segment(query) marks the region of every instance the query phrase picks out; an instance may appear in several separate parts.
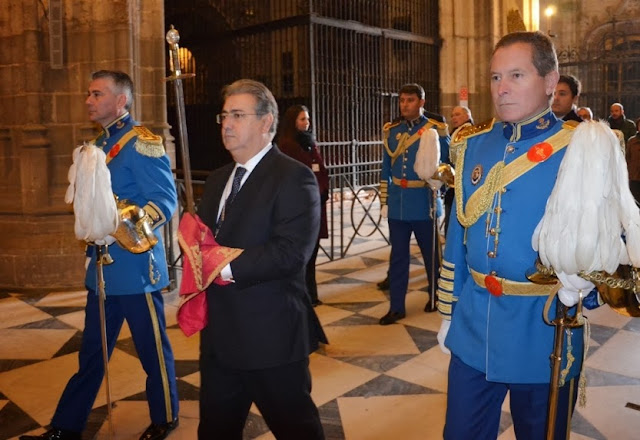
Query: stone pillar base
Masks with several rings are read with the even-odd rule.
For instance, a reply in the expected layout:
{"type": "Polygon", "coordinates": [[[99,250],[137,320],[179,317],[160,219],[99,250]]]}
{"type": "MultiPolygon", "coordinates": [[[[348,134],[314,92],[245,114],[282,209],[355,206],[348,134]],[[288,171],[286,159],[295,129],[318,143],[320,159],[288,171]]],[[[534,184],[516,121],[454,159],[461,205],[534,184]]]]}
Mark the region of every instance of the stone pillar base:
{"type": "Polygon", "coordinates": [[[73,215],[52,215],[50,216],[3,216],[0,220],[0,228],[2,232],[0,240],[0,288],[7,290],[23,291],[49,289],[53,290],[76,289],[84,289],[84,243],[75,238],[73,230],[73,215]]]}

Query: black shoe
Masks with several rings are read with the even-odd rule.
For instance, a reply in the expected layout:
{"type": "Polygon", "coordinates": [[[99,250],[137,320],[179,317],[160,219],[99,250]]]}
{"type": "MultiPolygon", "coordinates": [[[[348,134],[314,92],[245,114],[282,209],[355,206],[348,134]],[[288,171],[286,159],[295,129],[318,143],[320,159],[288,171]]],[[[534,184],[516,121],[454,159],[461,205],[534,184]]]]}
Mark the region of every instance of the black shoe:
{"type": "Polygon", "coordinates": [[[39,435],[23,435],[19,437],[19,440],[81,440],[81,433],[70,431],[61,430],[61,429],[52,428],[43,434],[39,435]]]}
{"type": "Polygon", "coordinates": [[[428,313],[435,312],[437,309],[437,300],[433,306],[430,300],[428,300],[424,308],[424,312],[428,313]]]}
{"type": "Polygon", "coordinates": [[[152,423],[145,431],[138,440],[160,440],[164,439],[168,436],[170,432],[177,428],[180,420],[176,419],[172,422],[159,424],[152,423]]]}
{"type": "Polygon", "coordinates": [[[389,280],[388,276],[382,281],[377,283],[377,288],[380,290],[389,290],[390,286],[389,280]]]}
{"type": "Polygon", "coordinates": [[[379,324],[382,325],[387,325],[392,324],[401,319],[405,318],[405,316],[406,316],[404,312],[394,312],[390,311],[380,319],[379,324]]]}

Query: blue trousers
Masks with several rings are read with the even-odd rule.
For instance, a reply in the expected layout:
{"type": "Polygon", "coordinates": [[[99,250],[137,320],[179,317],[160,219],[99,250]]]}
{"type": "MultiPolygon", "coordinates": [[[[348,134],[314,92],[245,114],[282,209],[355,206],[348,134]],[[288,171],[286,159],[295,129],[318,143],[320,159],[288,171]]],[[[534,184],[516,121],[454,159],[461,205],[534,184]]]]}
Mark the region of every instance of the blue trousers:
{"type": "Polygon", "coordinates": [[[432,255],[433,225],[432,220],[406,221],[388,218],[390,232],[391,252],[389,273],[390,291],[390,311],[405,313],[405,299],[408,286],[410,255],[410,239],[413,232],[423,257],[426,271],[430,285],[437,285],[437,279],[439,275],[439,260],[437,255],[432,255]],[[432,260],[435,259],[435,272],[431,273],[432,260]]]}
{"type": "MultiPolygon", "coordinates": [[[[448,399],[444,432],[444,440],[494,440],[498,437],[502,405],[508,390],[510,394],[510,408],[517,440],[540,440],[546,438],[546,427],[549,384],[515,384],[488,382],[483,372],[474,369],[465,364],[456,356],[452,354],[448,376],[448,399]]],[[[577,395],[577,381],[573,379],[560,389],[554,440],[569,439],[570,421],[577,395]]]]}
{"type": "MultiPolygon", "coordinates": [[[[124,320],[127,320],[138,356],[147,375],[146,392],[152,422],[156,424],[170,422],[178,417],[178,400],[173,353],[167,336],[162,295],[159,291],[149,293],[130,295],[115,295],[107,296],[105,303],[106,335],[109,358],[111,356],[124,320]]],[[[79,356],[79,369],[70,379],[61,397],[50,425],[56,428],[81,433],[84,429],[104,376],[104,367],[101,338],[98,295],[89,289],[85,313],[85,324],[79,356]]]]}

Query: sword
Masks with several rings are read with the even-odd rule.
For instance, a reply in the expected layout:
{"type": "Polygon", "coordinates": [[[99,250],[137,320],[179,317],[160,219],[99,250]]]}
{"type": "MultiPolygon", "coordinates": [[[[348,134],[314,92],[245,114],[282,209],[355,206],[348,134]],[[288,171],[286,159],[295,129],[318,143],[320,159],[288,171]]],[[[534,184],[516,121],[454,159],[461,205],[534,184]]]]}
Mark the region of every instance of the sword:
{"type": "Polygon", "coordinates": [[[169,45],[169,60],[171,75],[164,80],[173,82],[175,95],[177,122],[178,120],[179,143],[182,162],[182,167],[185,187],[186,205],[186,210],[191,214],[195,214],[195,208],[192,185],[187,128],[182,79],[195,77],[195,73],[182,73],[181,68],[179,54],[179,47],[178,43],[180,39],[178,32],[172,24],[170,29],[166,35],[166,40],[169,45]]]}
{"type": "Polygon", "coordinates": [[[437,206],[438,190],[431,187],[432,197],[431,215],[433,224],[432,227],[431,267],[430,266],[431,271],[428,275],[429,281],[429,300],[425,306],[424,311],[427,312],[433,312],[437,310],[436,299],[436,257],[440,265],[442,264],[442,251],[439,239],[437,212],[437,206]]]}
{"type": "Polygon", "coordinates": [[[582,327],[583,325],[578,318],[582,313],[582,299],[578,302],[576,314],[573,316],[568,315],[568,308],[558,300],[556,307],[556,317],[553,321],[548,318],[549,307],[553,296],[550,296],[546,303],[543,317],[546,323],[555,327],[554,338],[554,348],[552,354],[550,355],[552,372],[551,377],[547,412],[546,435],[546,440],[553,440],[556,426],[560,385],[561,368],[565,333],[569,330],[575,328],[582,327]]]}
{"type": "Polygon", "coordinates": [[[113,438],[114,428],[113,430],[112,403],[108,364],[109,360],[106,332],[106,323],[105,308],[106,294],[103,268],[103,264],[111,264],[113,261],[109,255],[108,249],[103,253],[102,245],[95,245],[96,255],[96,268],[97,280],[100,323],[100,328],[104,368],[104,372],[109,429],[109,439],[113,438]]]}

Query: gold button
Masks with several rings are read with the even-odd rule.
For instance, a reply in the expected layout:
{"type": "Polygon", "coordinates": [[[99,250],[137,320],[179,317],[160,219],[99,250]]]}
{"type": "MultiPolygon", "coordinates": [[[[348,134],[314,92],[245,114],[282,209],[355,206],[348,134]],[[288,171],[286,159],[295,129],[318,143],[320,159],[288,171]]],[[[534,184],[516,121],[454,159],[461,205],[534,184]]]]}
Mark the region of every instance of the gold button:
{"type": "Polygon", "coordinates": [[[511,146],[508,146],[506,150],[508,154],[509,153],[513,153],[515,151],[515,147],[514,147],[510,145],[511,146]]]}
{"type": "Polygon", "coordinates": [[[488,254],[487,254],[489,258],[495,258],[496,255],[494,251],[489,251],[488,254]]]}
{"type": "Polygon", "coordinates": [[[497,235],[496,234],[496,230],[495,228],[491,228],[490,230],[490,234],[493,236],[497,235]]]}

